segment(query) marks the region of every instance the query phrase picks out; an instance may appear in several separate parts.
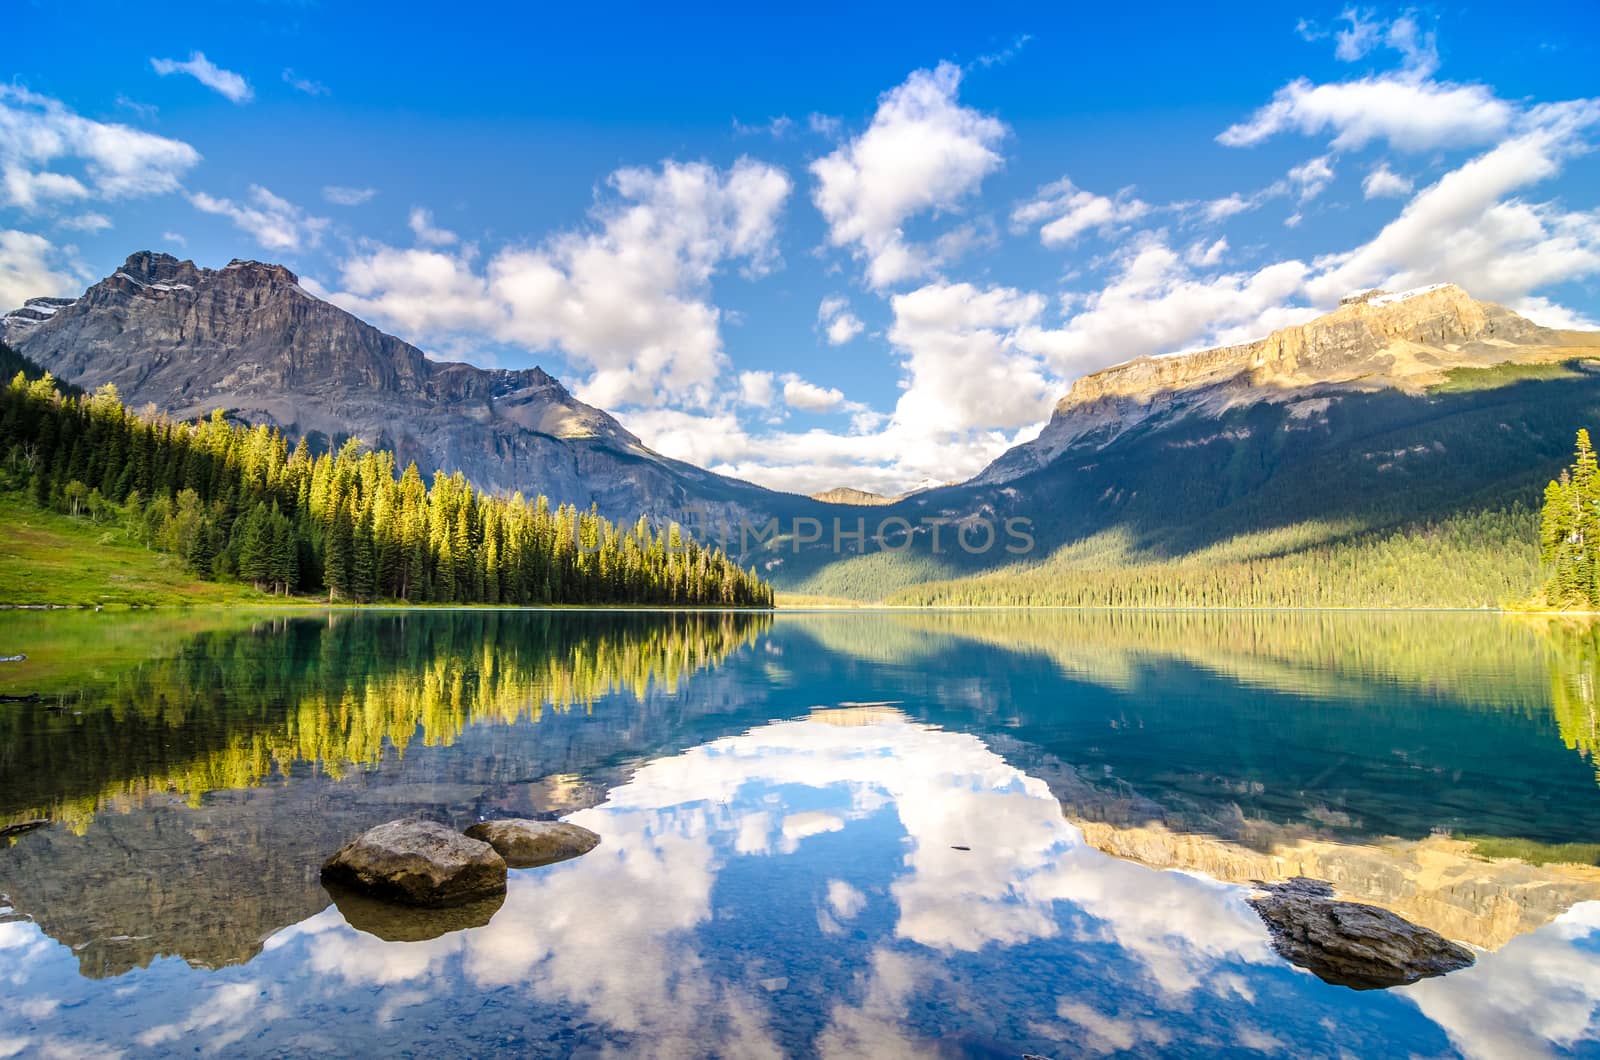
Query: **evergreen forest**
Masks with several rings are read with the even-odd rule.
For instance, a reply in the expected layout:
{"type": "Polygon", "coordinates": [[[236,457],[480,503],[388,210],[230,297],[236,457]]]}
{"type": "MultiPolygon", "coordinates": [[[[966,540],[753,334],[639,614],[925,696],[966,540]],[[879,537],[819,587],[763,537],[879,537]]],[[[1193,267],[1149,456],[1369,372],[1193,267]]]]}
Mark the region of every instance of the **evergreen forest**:
{"type": "Polygon", "coordinates": [[[566,604],[771,607],[772,588],[717,549],[703,546],[674,524],[658,529],[642,516],[632,527],[615,525],[594,511],[478,492],[462,475],[437,472],[426,482],[414,463],[399,470],[392,454],[349,441],[336,451],[313,455],[302,438],[295,447],[276,429],[231,424],[220,411],[194,424],[130,412],[110,384],[89,395],[67,393],[46,373],[30,373],[24,363],[0,394],[0,489],[26,490],[39,506],[115,528],[148,547],[177,554],[198,578],[242,581],[279,594],[314,593],[335,601],[522,605],[566,604]]]}

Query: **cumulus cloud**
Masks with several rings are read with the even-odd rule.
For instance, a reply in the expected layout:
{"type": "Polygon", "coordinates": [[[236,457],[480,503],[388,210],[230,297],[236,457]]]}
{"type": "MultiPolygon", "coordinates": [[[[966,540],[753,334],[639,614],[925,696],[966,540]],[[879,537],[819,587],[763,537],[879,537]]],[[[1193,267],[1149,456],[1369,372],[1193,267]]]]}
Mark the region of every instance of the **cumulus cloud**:
{"type": "Polygon", "coordinates": [[[666,162],[656,169],[628,168],[613,173],[608,182],[612,195],[594,208],[589,227],[556,235],[537,246],[503,248],[479,268],[466,253],[375,246],[344,261],[334,301],[355,312],[384,322],[419,340],[485,336],[538,350],[557,348],[588,374],[577,387],[585,399],[608,408],[682,401],[694,406],[708,406],[726,362],[719,330],[721,311],[708,300],[712,277],[729,262],[741,262],[746,273],[757,277],[777,266],[776,226],[792,186],[783,170],[743,157],[725,171],[703,163],[666,162]]]}
{"type": "Polygon", "coordinates": [[[1253,146],[1283,132],[1297,132],[1307,136],[1333,135],[1329,145],[1338,150],[1353,150],[1381,141],[1400,151],[1415,152],[1492,143],[1506,132],[1515,116],[1514,107],[1499,99],[1485,86],[1428,81],[1403,74],[1374,76],[1348,82],[1317,84],[1301,77],[1277,91],[1272,101],[1241,122],[1231,126],[1217,136],[1218,142],[1231,147],[1253,146]]]}
{"type": "Polygon", "coordinates": [[[816,385],[808,382],[796,374],[790,373],[783,377],[783,395],[785,403],[792,408],[803,411],[816,412],[825,412],[833,410],[843,402],[844,396],[840,390],[816,385]]]}
{"type": "Polygon", "coordinates": [[[1082,298],[1082,308],[1058,328],[1028,327],[1018,337],[1019,345],[1042,356],[1057,374],[1070,378],[1123,360],[1246,335],[1254,337],[1313,315],[1311,310],[1289,304],[1300,293],[1311,268],[1301,261],[1284,261],[1254,271],[1206,275],[1195,272],[1160,234],[1148,234],[1119,253],[1120,268],[1108,285],[1082,298]]]}
{"type": "Polygon", "coordinates": [[[1046,377],[1036,357],[1016,344],[1016,333],[1036,320],[1046,305],[1042,296],[1004,287],[981,289],[967,283],[934,283],[891,299],[894,318],[888,338],[903,355],[907,386],[895,409],[896,422],[932,436],[979,429],[1021,427],[1045,419],[1054,400],[1056,384],[1046,377]]]}
{"type": "Polygon", "coordinates": [[[357,187],[334,185],[326,185],[322,190],[323,198],[330,203],[343,206],[356,206],[364,204],[376,196],[378,190],[368,187],[357,187]]]}
{"type": "Polygon", "coordinates": [[[43,237],[22,231],[5,229],[0,231],[0,311],[17,307],[31,297],[72,296],[80,293],[87,278],[87,272],[43,237]]]}
{"type": "Polygon", "coordinates": [[[179,190],[182,176],[200,161],[200,154],[187,143],[138,130],[122,124],[100,122],[80,116],[60,102],[13,85],[0,85],[0,189],[7,205],[29,210],[51,201],[72,201],[92,198],[111,200],[158,195],[179,190]],[[60,166],[74,167],[77,173],[61,173],[60,166]]]}
{"type": "Polygon", "coordinates": [[[850,248],[857,258],[866,262],[868,283],[881,289],[928,274],[941,262],[935,248],[914,243],[905,234],[905,224],[918,214],[956,211],[1004,161],[997,150],[1008,129],[997,119],[960,104],[957,99],[962,72],[958,66],[942,62],[936,69],[915,71],[906,81],[883,96],[867,130],[810,166],[816,182],[812,198],[828,224],[830,245],[850,248]]]}
{"type": "Polygon", "coordinates": [[[252,88],[243,76],[220,67],[210,61],[202,52],[194,51],[187,61],[158,58],[150,59],[153,70],[159,75],[164,77],[176,74],[188,75],[237,105],[250,102],[254,95],[252,88]]]}
{"type": "Polygon", "coordinates": [[[775,380],[774,373],[770,371],[744,371],[739,374],[739,400],[746,404],[765,408],[771,406],[775,397],[775,380]]]}
{"type": "Polygon", "coordinates": [[[849,301],[841,296],[827,296],[819,304],[818,322],[822,327],[829,343],[836,346],[846,344],[865,330],[865,324],[849,310],[849,301]]]}
{"type": "Polygon", "coordinates": [[[435,246],[447,246],[459,242],[459,237],[453,232],[434,225],[431,211],[420,207],[414,207],[409,213],[408,224],[419,243],[435,246]]]}
{"type": "Polygon", "coordinates": [[[1364,198],[1369,200],[1388,197],[1402,197],[1411,193],[1415,184],[1412,180],[1394,172],[1386,162],[1380,162],[1369,171],[1362,184],[1364,198]]]}
{"type": "Polygon", "coordinates": [[[1038,224],[1041,242],[1048,247],[1069,243],[1092,228],[1104,233],[1141,218],[1150,212],[1150,205],[1134,197],[1126,188],[1113,199],[1077,188],[1070,179],[1065,178],[1040,187],[1032,199],[1017,206],[1010,215],[1014,229],[1024,231],[1038,224]]]}
{"type": "Polygon", "coordinates": [[[241,202],[200,192],[190,195],[191,204],[203,212],[227,217],[240,229],[251,235],[260,245],[270,250],[293,251],[318,244],[322,233],[329,223],[327,219],[309,215],[304,210],[260,185],[250,185],[246,201],[241,202]]]}

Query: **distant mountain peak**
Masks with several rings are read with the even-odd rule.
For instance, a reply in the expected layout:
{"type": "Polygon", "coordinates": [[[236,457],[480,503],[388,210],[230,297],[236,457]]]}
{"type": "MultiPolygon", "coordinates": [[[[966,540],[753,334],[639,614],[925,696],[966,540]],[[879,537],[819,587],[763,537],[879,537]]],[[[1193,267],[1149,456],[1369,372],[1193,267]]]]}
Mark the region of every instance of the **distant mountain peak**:
{"type": "Polygon", "coordinates": [[[1080,377],[1055,407],[1052,418],[1036,440],[1009,450],[972,481],[978,485],[1005,482],[1047,464],[1069,448],[1104,445],[1131,428],[1151,421],[1210,414],[1261,401],[1287,401],[1308,393],[1391,388],[1418,390],[1437,382],[1455,367],[1483,367],[1515,360],[1548,360],[1581,355],[1571,345],[1592,350],[1600,336],[1576,339],[1575,334],[1544,328],[1499,305],[1476,300],[1455,283],[1440,283],[1401,292],[1374,289],[1348,294],[1334,310],[1252,342],[1197,351],[1139,357],[1080,377]]]}

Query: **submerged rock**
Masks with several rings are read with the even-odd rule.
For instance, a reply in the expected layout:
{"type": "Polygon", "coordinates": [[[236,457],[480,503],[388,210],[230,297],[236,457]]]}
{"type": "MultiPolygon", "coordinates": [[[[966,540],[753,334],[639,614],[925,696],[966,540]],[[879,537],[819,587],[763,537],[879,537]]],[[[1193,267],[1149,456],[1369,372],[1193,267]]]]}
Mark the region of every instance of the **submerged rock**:
{"type": "Polygon", "coordinates": [[[488,844],[463,835],[443,825],[421,820],[396,820],[371,828],[328,860],[321,871],[323,880],[389,901],[419,906],[440,907],[461,905],[504,893],[508,871],[505,860],[488,844]]]}
{"type": "Polygon", "coordinates": [[[420,907],[396,904],[329,882],[324,888],[349,926],[388,942],[413,942],[426,941],[460,930],[486,926],[504,904],[505,895],[503,891],[487,897],[448,907],[420,907]]]}
{"type": "Polygon", "coordinates": [[[1331,884],[1298,876],[1282,883],[1262,885],[1264,893],[1250,897],[1249,902],[1268,927],[1277,951],[1289,961],[1312,972],[1324,981],[1360,990],[1389,988],[1448,973],[1475,963],[1471,951],[1426,928],[1411,923],[1386,909],[1334,899],[1331,884]]]}
{"type": "Polygon", "coordinates": [[[601,838],[592,831],[569,823],[518,819],[504,819],[476,823],[466,830],[466,836],[489,843],[512,868],[529,868],[569,859],[586,853],[599,844],[601,838]]]}

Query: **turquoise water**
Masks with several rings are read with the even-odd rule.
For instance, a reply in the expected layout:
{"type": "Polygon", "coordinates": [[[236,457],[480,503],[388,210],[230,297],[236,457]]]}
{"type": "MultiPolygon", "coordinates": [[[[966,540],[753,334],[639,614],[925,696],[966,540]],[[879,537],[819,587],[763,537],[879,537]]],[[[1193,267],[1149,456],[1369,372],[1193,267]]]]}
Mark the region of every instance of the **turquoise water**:
{"type": "Polygon", "coordinates": [[[1588,634],[1534,629],[1490,616],[1040,613],[651,614],[371,612],[206,620],[99,615],[9,615],[0,620],[0,653],[31,657],[0,673],[0,693],[42,692],[39,702],[0,704],[0,822],[48,821],[0,847],[0,1056],[37,1053],[789,1056],[1376,1055],[1600,1056],[1600,790],[1593,757],[1595,655],[1588,634]],[[320,862],[364,827],[409,814],[465,825],[484,816],[559,816],[599,832],[603,843],[582,859],[512,874],[505,902],[439,919],[332,901],[317,881],[320,862]],[[1386,905],[1478,947],[1475,967],[1405,988],[1361,993],[1326,984],[1279,958],[1246,900],[1254,876],[1309,863],[1350,897],[1386,905]]]}

